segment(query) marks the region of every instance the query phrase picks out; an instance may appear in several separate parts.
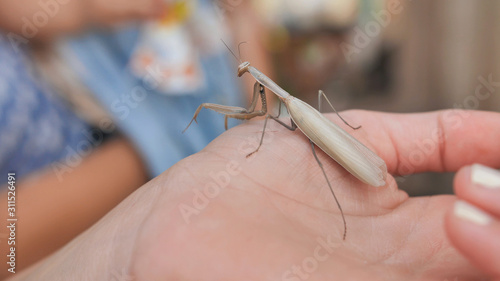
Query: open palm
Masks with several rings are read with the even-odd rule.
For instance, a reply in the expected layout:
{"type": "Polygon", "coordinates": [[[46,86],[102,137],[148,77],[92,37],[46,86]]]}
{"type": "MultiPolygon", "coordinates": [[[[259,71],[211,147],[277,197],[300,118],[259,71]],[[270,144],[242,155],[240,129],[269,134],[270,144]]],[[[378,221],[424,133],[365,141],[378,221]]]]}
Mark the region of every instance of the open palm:
{"type": "MultiPolygon", "coordinates": [[[[299,132],[290,132],[277,124],[269,130],[261,150],[248,159],[244,156],[255,148],[262,129],[262,121],[245,123],[225,133],[201,152],[179,163],[168,174],[151,184],[162,190],[139,236],[140,249],[133,270],[140,280],[269,280],[431,280],[471,279],[482,275],[452,248],[445,235],[443,224],[444,213],[455,200],[453,196],[442,196],[411,198],[398,189],[394,178],[389,176],[386,187],[374,188],[361,183],[323,153],[318,153],[345,213],[348,228],[346,241],[342,241],[343,225],[340,214],[305,137],[299,132]]],[[[494,159],[489,151],[498,151],[494,141],[498,136],[486,137],[468,133],[466,139],[463,135],[481,120],[483,126],[487,126],[488,114],[479,113],[461,118],[459,114],[442,112],[407,116],[361,112],[346,112],[345,116],[355,124],[362,124],[363,128],[351,133],[378,153],[387,163],[390,173],[397,173],[401,168],[414,169],[409,172],[438,171],[453,171],[466,164],[477,162],[491,163],[494,159]],[[425,139],[433,139],[433,132],[437,132],[433,147],[426,141],[428,151],[418,154],[419,146],[425,139]],[[426,156],[417,160],[418,155],[426,156]]]]}
{"type": "MultiPolygon", "coordinates": [[[[485,277],[450,245],[443,224],[445,213],[454,201],[454,196],[441,196],[409,198],[405,192],[398,190],[396,180],[389,174],[386,186],[378,188],[364,185],[317,148],[318,154],[344,211],[347,224],[347,238],[342,241],[343,227],[342,218],[305,136],[298,131],[291,132],[272,122],[261,150],[249,158],[245,155],[256,148],[262,129],[263,121],[251,121],[227,131],[199,153],[185,159],[137,191],[85,235],[78,239],[104,244],[111,249],[121,247],[106,270],[125,265],[135,280],[427,280],[473,280],[485,277]]],[[[496,113],[442,111],[431,113],[405,115],[350,111],[342,113],[350,123],[363,125],[362,129],[350,132],[384,159],[391,174],[454,171],[465,165],[475,162],[499,166],[500,150],[496,143],[500,134],[491,131],[500,119],[496,113]]],[[[340,124],[334,115],[329,115],[330,120],[340,124]]],[[[62,256],[73,250],[70,245],[62,256]]]]}

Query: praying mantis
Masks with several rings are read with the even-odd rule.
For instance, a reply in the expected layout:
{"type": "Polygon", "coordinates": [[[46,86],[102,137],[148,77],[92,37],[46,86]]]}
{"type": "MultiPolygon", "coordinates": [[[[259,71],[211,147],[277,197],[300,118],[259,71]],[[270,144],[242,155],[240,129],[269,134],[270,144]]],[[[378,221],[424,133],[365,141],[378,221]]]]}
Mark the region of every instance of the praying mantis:
{"type": "MultiPolygon", "coordinates": [[[[301,100],[291,95],[264,74],[247,62],[241,62],[224,42],[227,48],[240,63],[237,74],[239,78],[248,72],[255,80],[252,102],[248,109],[240,107],[206,103],[201,104],[197,109],[191,121],[184,131],[194,122],[203,107],[225,115],[225,127],[227,131],[227,118],[248,120],[258,116],[266,115],[260,142],[255,151],[247,155],[247,157],[257,152],[262,145],[267,124],[269,117],[288,129],[294,131],[298,128],[309,139],[314,157],[320,167],[342,216],[344,227],[343,241],[346,237],[347,225],[342,208],[335,194],[321,162],[315,151],[315,145],[317,146],[355,177],[364,183],[376,187],[384,186],[386,182],[387,172],[386,164],[379,156],[338,126],[323,116],[320,112],[301,100]],[[291,118],[291,125],[286,124],[275,116],[267,114],[267,107],[265,87],[274,93],[285,106],[291,118]],[[262,106],[260,110],[255,110],[260,95],[262,106]]],[[[355,128],[348,124],[337,112],[321,89],[318,96],[321,108],[321,97],[325,98],[328,103],[344,123],[353,129],[359,129],[360,127],[355,128]]]]}

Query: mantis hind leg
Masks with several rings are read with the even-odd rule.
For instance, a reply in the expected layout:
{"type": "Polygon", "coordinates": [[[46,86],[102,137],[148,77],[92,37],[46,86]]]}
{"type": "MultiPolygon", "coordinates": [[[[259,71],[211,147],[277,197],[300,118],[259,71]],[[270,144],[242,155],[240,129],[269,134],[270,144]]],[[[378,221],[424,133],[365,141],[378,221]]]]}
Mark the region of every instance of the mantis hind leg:
{"type": "Polygon", "coordinates": [[[225,115],[225,128],[227,131],[227,122],[228,118],[232,118],[244,120],[248,120],[258,116],[264,116],[267,112],[267,103],[265,95],[265,88],[260,84],[257,81],[254,85],[254,89],[253,93],[252,102],[249,108],[247,109],[241,107],[233,106],[228,106],[210,103],[204,103],[199,106],[190,122],[187,126],[183,131],[183,134],[189,127],[193,121],[197,123],[197,118],[202,108],[206,108],[225,115]],[[259,96],[260,96],[262,104],[261,110],[257,111],[255,109],[259,96]]]}
{"type": "Polygon", "coordinates": [[[314,143],[310,140],[309,139],[310,142],[313,154],[318,164],[321,169],[330,190],[341,213],[342,218],[344,226],[343,240],[347,239],[346,238],[346,234],[347,228],[345,217],[341,206],[335,194],[328,178],[324,169],[323,165],[319,159],[315,151],[315,147],[314,143]]]}
{"type": "Polygon", "coordinates": [[[325,94],[322,90],[319,90],[318,99],[318,109],[321,113],[321,97],[325,97],[324,98],[340,119],[348,126],[355,130],[361,128],[361,125],[356,127],[354,127],[351,125],[341,117],[341,116],[333,106],[325,94]]]}

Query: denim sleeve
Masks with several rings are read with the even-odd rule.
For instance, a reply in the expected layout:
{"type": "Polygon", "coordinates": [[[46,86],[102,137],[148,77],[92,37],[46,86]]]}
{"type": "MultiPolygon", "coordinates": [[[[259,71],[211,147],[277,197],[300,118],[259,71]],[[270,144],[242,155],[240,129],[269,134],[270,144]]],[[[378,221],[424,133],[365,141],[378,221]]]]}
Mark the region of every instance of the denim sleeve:
{"type": "Polygon", "coordinates": [[[50,88],[37,79],[30,66],[29,60],[23,50],[15,49],[6,41],[2,41],[0,36],[0,173],[0,177],[10,172],[15,172],[18,179],[44,168],[51,168],[59,178],[72,171],[79,162],[75,160],[68,164],[67,159],[73,159],[81,158],[92,150],[92,144],[88,136],[89,126],[68,109],[66,105],[53,95],[50,88]]]}

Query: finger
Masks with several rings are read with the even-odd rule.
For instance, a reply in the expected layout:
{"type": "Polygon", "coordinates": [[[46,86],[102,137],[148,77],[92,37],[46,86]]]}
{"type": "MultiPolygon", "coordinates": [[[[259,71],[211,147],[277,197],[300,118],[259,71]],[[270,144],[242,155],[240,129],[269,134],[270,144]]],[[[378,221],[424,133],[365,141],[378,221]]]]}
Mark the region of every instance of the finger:
{"type": "Polygon", "coordinates": [[[456,174],[454,186],[455,193],[459,199],[465,200],[496,217],[500,218],[500,172],[496,170],[477,164],[462,169],[456,174]]]}
{"type": "Polygon", "coordinates": [[[460,167],[474,163],[481,163],[489,166],[500,167],[500,146],[498,146],[500,117],[500,113],[475,111],[453,110],[445,110],[427,113],[409,114],[394,114],[360,111],[349,111],[342,113],[349,122],[363,125],[362,129],[354,131],[336,120],[332,114],[329,118],[344,128],[351,134],[373,148],[386,162],[390,174],[403,175],[429,171],[440,172],[458,170],[460,167]]]}
{"type": "Polygon", "coordinates": [[[455,189],[459,200],[455,204],[452,210],[446,215],[445,226],[449,238],[453,245],[469,259],[474,264],[479,268],[498,278],[500,277],[500,238],[500,208],[494,204],[500,201],[500,174],[496,171],[483,167],[474,165],[460,170],[455,179],[455,189]]]}
{"type": "Polygon", "coordinates": [[[500,238],[500,221],[477,207],[464,201],[459,200],[455,202],[453,209],[447,215],[445,219],[445,225],[446,231],[451,242],[470,262],[482,270],[497,278],[500,278],[500,238]]]}

